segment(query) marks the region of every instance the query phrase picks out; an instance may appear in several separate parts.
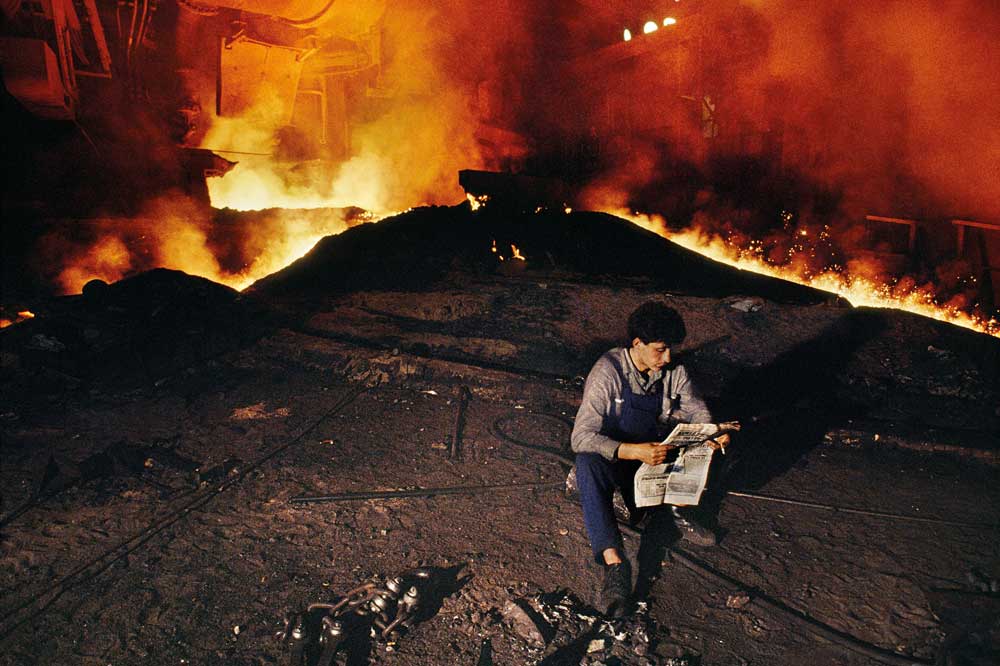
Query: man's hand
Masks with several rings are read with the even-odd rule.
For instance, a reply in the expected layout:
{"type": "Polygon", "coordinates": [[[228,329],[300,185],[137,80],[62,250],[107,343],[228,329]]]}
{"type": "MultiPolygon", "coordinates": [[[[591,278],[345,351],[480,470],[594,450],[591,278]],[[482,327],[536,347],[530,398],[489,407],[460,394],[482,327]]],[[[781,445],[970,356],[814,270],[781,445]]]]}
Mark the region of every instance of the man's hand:
{"type": "Polygon", "coordinates": [[[722,449],[724,453],[726,447],[730,446],[731,440],[730,436],[727,432],[710,439],[706,440],[706,444],[711,448],[715,450],[722,449]]]}
{"type": "Polygon", "coordinates": [[[676,447],[672,445],[665,445],[658,442],[649,442],[645,443],[633,443],[635,444],[624,443],[619,446],[618,453],[619,460],[638,460],[650,465],[658,465],[662,463],[666,460],[668,452],[676,447]]]}

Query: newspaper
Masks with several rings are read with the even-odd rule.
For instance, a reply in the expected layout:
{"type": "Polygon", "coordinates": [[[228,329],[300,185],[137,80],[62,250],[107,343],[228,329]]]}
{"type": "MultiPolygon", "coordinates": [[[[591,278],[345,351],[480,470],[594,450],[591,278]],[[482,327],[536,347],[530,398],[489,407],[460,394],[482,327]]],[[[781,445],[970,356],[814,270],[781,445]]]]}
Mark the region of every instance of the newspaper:
{"type": "Polygon", "coordinates": [[[703,442],[720,433],[720,427],[715,424],[678,424],[661,444],[669,444],[682,449],[676,461],[653,466],[643,463],[635,475],[634,486],[636,507],[644,507],[664,504],[683,505],[697,505],[706,485],[708,473],[714,450],[703,442]]]}

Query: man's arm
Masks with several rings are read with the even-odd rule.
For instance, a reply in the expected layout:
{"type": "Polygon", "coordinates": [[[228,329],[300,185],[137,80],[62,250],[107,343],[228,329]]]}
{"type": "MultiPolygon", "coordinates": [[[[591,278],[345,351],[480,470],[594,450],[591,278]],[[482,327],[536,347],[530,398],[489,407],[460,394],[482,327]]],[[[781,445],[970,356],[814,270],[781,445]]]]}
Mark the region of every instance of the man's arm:
{"type": "Polygon", "coordinates": [[[576,417],[571,437],[571,448],[576,453],[598,453],[608,460],[614,460],[620,443],[603,433],[606,419],[611,415],[614,401],[614,389],[616,382],[610,363],[602,357],[591,370],[585,383],[583,398],[576,417]]]}
{"type": "MultiPolygon", "coordinates": [[[[667,416],[680,421],[690,423],[714,423],[713,416],[697,389],[691,381],[684,366],[677,366],[673,371],[671,391],[672,396],[665,395],[665,401],[675,397],[679,403],[672,413],[666,408],[661,415],[661,421],[667,416]]],[[[711,448],[724,450],[731,442],[730,434],[722,434],[706,441],[711,448]]]]}
{"type": "Polygon", "coordinates": [[[614,390],[620,380],[608,362],[602,358],[592,369],[585,383],[583,400],[578,411],[571,437],[571,447],[575,453],[598,453],[608,460],[640,460],[651,465],[661,464],[666,458],[667,452],[674,447],[661,445],[657,442],[637,443],[622,443],[604,434],[605,421],[611,416],[615,398],[622,392],[614,390]]]}

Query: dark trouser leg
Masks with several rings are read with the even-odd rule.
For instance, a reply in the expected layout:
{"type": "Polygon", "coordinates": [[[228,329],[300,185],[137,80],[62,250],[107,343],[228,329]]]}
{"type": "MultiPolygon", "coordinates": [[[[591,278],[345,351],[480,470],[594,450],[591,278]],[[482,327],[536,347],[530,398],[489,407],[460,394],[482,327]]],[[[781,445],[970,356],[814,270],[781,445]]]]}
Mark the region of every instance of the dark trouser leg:
{"type": "Polygon", "coordinates": [[[610,462],[598,454],[584,453],[576,455],[577,484],[583,511],[585,524],[595,559],[599,564],[604,562],[602,554],[607,548],[616,548],[623,554],[623,545],[613,508],[613,493],[617,487],[622,488],[623,494],[631,508],[631,486],[638,464],[631,461],[610,462]]]}

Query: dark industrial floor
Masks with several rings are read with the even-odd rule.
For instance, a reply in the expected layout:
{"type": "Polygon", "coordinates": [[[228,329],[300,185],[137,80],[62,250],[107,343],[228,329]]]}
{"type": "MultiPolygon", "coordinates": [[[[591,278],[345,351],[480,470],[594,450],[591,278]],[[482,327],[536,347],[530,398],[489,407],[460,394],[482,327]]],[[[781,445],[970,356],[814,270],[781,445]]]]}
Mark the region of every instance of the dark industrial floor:
{"type": "MultiPolygon", "coordinates": [[[[343,654],[347,664],[755,664],[996,663],[999,609],[996,346],[993,339],[908,315],[854,310],[823,298],[733,281],[724,293],[687,293],[627,276],[579,274],[556,252],[543,266],[495,267],[449,258],[411,285],[366,283],[362,266],[348,290],[306,290],[302,277],[258,286],[252,300],[176,274],[158,274],[50,308],[48,314],[4,330],[0,566],[0,664],[281,664],[287,648],[275,637],[286,614],[340,596],[363,582],[429,566],[438,598],[397,641],[357,644],[343,654]],[[628,550],[642,562],[637,612],[623,624],[604,624],[592,608],[599,583],[576,502],[559,488],[568,468],[552,457],[511,443],[515,440],[563,453],[586,371],[600,352],[614,343],[627,311],[652,296],[672,303],[689,323],[684,357],[720,418],[740,418],[745,428],[731,449],[714,518],[723,537],[715,549],[680,542],[662,514],[650,517],[643,539],[628,538],[628,550]],[[450,495],[292,504],[295,496],[509,484],[450,495]],[[459,432],[459,455],[450,455],[463,385],[472,391],[459,432]]],[[[311,266],[325,266],[319,246],[311,266]]]]}

